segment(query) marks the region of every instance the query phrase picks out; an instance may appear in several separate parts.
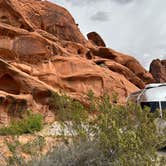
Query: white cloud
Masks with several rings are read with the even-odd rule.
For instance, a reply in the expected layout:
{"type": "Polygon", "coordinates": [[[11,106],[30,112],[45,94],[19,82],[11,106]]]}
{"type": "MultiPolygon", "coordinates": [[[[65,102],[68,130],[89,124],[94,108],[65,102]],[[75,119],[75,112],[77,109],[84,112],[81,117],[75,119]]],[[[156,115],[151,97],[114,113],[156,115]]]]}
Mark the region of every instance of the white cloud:
{"type": "Polygon", "coordinates": [[[98,12],[91,16],[90,19],[93,21],[100,21],[101,22],[110,20],[109,19],[109,13],[101,11],[98,11],[98,12]]]}
{"type": "Polygon", "coordinates": [[[99,33],[104,39],[109,47],[134,56],[146,67],[148,66],[152,59],[157,58],[166,58],[166,9],[165,11],[166,1],[164,0],[102,0],[104,1],[98,0],[51,0],[67,8],[71,12],[79,26],[84,35],[91,31],[95,31],[99,33]],[[95,18],[96,14],[97,14],[96,20],[91,18],[95,18]]]}

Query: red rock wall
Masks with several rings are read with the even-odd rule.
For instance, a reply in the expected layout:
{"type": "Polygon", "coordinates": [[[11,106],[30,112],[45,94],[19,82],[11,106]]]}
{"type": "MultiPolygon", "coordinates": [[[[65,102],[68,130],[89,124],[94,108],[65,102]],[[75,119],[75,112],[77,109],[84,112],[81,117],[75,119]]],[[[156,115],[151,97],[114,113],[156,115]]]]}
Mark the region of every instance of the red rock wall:
{"type": "Polygon", "coordinates": [[[93,90],[95,95],[99,96],[106,92],[111,95],[114,91],[119,94],[119,102],[125,102],[128,95],[132,92],[144,87],[144,85],[153,81],[152,75],[145,70],[136,59],[130,56],[119,53],[109,48],[98,46],[86,40],[79,30],[73,18],[67,10],[55,4],[46,1],[26,0],[1,0],[0,3],[0,82],[0,96],[3,100],[3,108],[13,101],[17,104],[21,101],[24,101],[25,106],[37,111],[41,111],[48,110],[48,103],[51,92],[65,91],[69,95],[81,101],[83,100],[85,95],[89,90],[93,90]]]}

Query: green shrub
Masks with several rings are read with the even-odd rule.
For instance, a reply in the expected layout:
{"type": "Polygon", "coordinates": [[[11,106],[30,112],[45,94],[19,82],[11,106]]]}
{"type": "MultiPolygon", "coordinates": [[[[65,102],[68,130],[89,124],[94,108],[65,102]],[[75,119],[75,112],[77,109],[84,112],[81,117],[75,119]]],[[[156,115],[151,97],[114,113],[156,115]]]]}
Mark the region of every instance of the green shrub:
{"type": "MultiPolygon", "coordinates": [[[[161,141],[166,140],[166,136],[165,135],[161,137],[158,132],[155,121],[158,116],[158,112],[154,113],[150,113],[148,107],[143,110],[138,106],[131,104],[126,108],[126,106],[119,105],[110,103],[110,97],[107,95],[101,96],[100,98],[96,98],[92,92],[90,92],[87,97],[90,107],[86,108],[81,105],[80,103],[70,98],[65,95],[60,96],[57,94],[54,95],[52,99],[52,108],[62,122],[62,130],[67,127],[69,127],[69,132],[71,132],[73,136],[73,141],[71,141],[63,146],[56,148],[46,156],[37,162],[35,160],[35,165],[49,165],[47,166],[56,165],[70,166],[85,165],[94,165],[101,166],[105,165],[126,166],[149,165],[166,164],[164,159],[160,161],[157,155],[157,146],[161,141]],[[89,111],[94,114],[92,118],[87,115],[88,110],[89,111]]],[[[112,96],[115,104],[118,96],[114,95],[112,96]]]]}
{"type": "Polygon", "coordinates": [[[12,120],[10,124],[8,125],[10,126],[5,127],[1,127],[0,130],[0,135],[18,135],[30,133],[35,133],[33,132],[40,131],[42,129],[43,125],[43,120],[42,115],[38,114],[35,114],[30,111],[26,111],[28,112],[24,115],[23,119],[16,120],[12,120]]]}

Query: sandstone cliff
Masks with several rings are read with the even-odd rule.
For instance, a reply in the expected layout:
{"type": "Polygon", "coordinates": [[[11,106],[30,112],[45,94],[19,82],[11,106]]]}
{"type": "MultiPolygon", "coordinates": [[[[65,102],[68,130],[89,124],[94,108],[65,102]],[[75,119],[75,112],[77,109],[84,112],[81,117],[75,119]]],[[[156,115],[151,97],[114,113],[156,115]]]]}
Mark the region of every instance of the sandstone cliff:
{"type": "MultiPolygon", "coordinates": [[[[111,95],[114,92],[118,93],[120,102],[125,102],[127,96],[132,92],[144,87],[144,85],[153,81],[152,75],[145,70],[135,58],[115,51],[109,48],[106,48],[103,40],[99,37],[95,37],[93,42],[86,40],[84,36],[81,33],[73,18],[67,10],[57,5],[47,1],[27,0],[0,0],[0,98],[1,102],[0,111],[0,122],[3,123],[8,120],[9,113],[17,112],[18,108],[25,109],[29,108],[38,111],[49,111],[48,103],[51,92],[63,91],[69,95],[81,101],[83,100],[83,96],[90,90],[94,91],[95,95],[99,96],[106,92],[111,95]]],[[[92,36],[89,40],[93,40],[92,36]]]]}

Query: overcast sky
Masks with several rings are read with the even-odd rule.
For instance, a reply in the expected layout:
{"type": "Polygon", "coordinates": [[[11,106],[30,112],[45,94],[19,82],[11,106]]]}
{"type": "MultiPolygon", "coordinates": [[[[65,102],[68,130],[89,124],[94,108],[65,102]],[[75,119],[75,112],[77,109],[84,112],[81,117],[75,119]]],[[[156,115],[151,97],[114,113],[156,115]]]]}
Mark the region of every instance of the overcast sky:
{"type": "Polygon", "coordinates": [[[161,59],[166,59],[166,0],[50,0],[56,3],[67,8],[74,17],[76,21],[79,25],[81,32],[86,36],[87,32],[95,31],[99,33],[103,38],[107,44],[107,46],[124,53],[129,54],[135,57],[140,61],[142,65],[148,69],[148,67],[152,59],[160,58],[161,59]]]}

